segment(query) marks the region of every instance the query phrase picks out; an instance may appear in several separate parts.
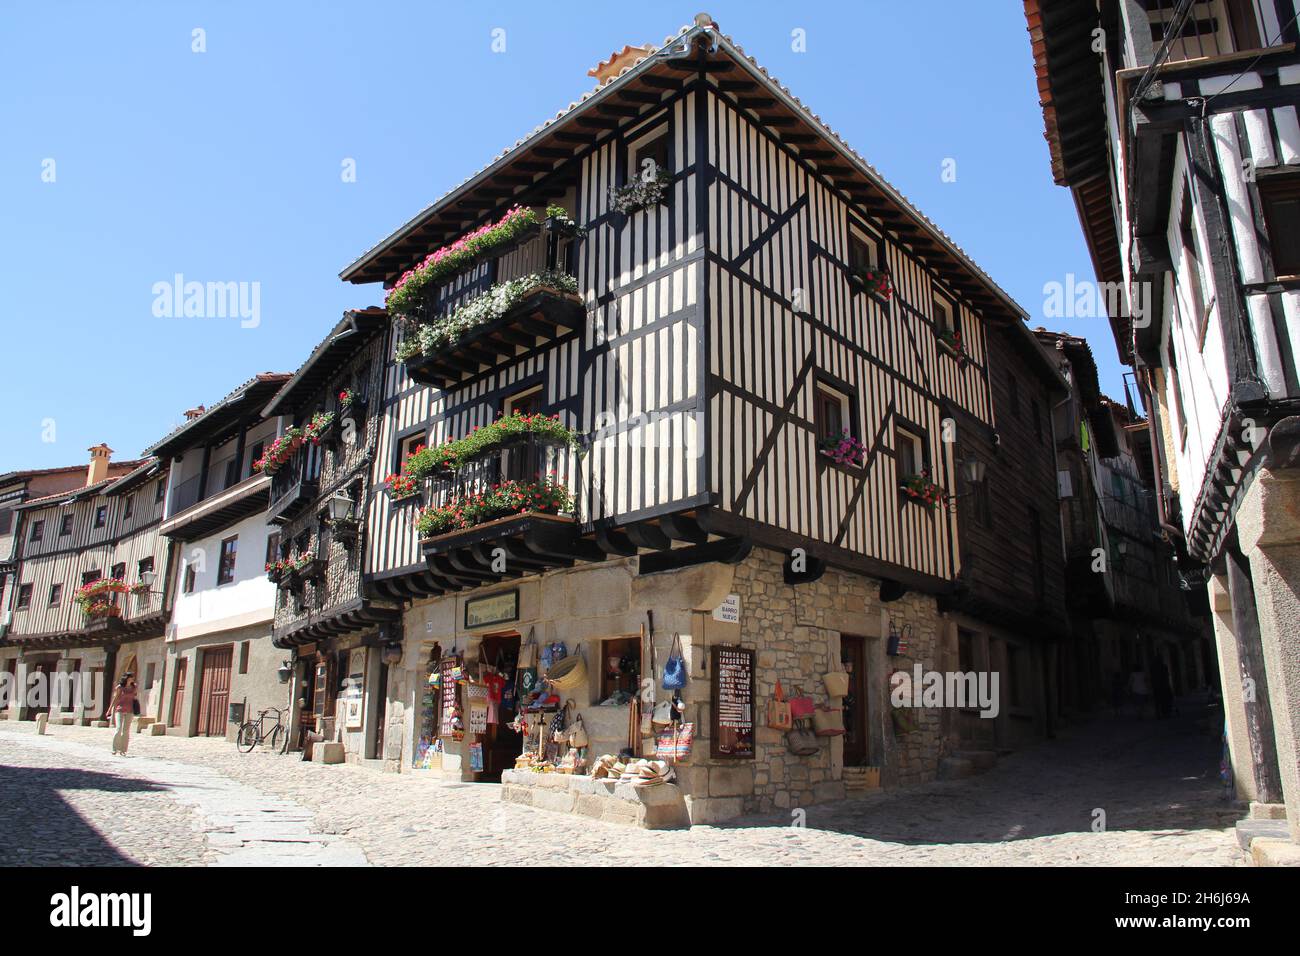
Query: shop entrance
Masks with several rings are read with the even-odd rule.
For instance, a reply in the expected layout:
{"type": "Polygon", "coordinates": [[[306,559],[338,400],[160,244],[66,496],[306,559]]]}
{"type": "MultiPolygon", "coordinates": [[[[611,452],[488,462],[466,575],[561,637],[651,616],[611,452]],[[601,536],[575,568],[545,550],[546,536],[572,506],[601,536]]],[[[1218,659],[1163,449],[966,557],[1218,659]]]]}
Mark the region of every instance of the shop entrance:
{"type": "Polygon", "coordinates": [[[865,765],[868,760],[867,713],[865,643],[862,637],[846,635],[840,637],[842,669],[849,675],[849,690],[842,702],[845,732],[842,738],[844,766],[853,767],[865,765]]]}
{"type": "Polygon", "coordinates": [[[517,702],[514,691],[521,638],[519,633],[485,636],[482,641],[479,660],[485,669],[485,679],[489,684],[489,707],[487,731],[482,737],[483,755],[483,771],[475,776],[479,782],[500,782],[502,771],[514,768],[516,757],[521,753],[523,746],[522,736],[507,725],[515,719],[517,702]]]}

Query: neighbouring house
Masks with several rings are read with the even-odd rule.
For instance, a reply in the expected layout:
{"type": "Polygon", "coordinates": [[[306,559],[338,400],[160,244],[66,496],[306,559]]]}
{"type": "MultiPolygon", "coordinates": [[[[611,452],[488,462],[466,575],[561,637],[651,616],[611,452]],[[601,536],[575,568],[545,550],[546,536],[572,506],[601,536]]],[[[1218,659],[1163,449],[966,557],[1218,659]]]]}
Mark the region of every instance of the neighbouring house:
{"type": "Polygon", "coordinates": [[[165,641],[164,693],[151,703],[153,714],[171,734],[234,738],[244,717],[253,718],[266,707],[286,708],[290,699],[276,672],[285,656],[271,645],[271,627],[276,591],[265,567],[278,556],[278,530],[266,520],[272,479],[256,467],[283,432],[281,420],[261,415],[262,407],[290,376],[278,372],[255,375],[212,406],[190,409],[183,423],[145,452],[171,464],[160,534],[175,545],[176,558],[168,573],[173,600],[165,641]]]}
{"type": "Polygon", "coordinates": [[[164,586],[169,547],[158,531],[167,477],[167,464],[155,458],[112,463],[112,449],[102,443],[90,449],[90,461],[77,487],[67,488],[64,473],[33,473],[29,488],[37,494],[13,505],[11,525],[16,561],[3,611],[5,626],[0,658],[19,690],[9,702],[9,716],[28,720],[43,712],[51,721],[88,723],[103,718],[110,684],[123,673],[134,674],[141,690],[142,715],[156,704],[161,684],[162,637],[168,615],[170,597],[164,586]]]}
{"type": "Polygon", "coordinates": [[[683,662],[682,715],[694,728],[691,756],[676,771],[690,821],[700,822],[832,799],[878,778],[893,788],[963,769],[946,758],[962,742],[1002,747],[1048,731],[1058,664],[1048,645],[1066,624],[1050,407],[1067,388],[1008,294],[815,115],[702,15],[661,47],[626,47],[592,71],[600,84],[345,268],[346,282],[385,284],[386,312],[373,354],[368,330],[326,340],[300,377],[265,413],[295,415],[301,426],[328,409],[352,362],[375,362],[366,433],[369,461],[332,473],[338,452],[306,443],[298,450],[312,484],[280,512],[283,546],[311,560],[276,612],[276,638],[314,668],[312,723],[358,758],[470,780],[506,779],[524,800],[531,776],[513,770],[522,751],[535,752],[556,709],[527,695],[533,671],[565,654],[559,695],[584,722],[592,757],[647,745],[636,711],[675,696],[663,686],[667,661],[683,662]],[[1011,717],[991,736],[967,734],[917,687],[891,701],[905,678],[959,667],[1010,671],[1011,717]],[[814,698],[825,736],[801,752],[765,715],[777,689],[814,698]],[[335,488],[356,505],[361,547],[320,543],[335,488]],[[996,579],[1010,557],[1015,571],[1005,586],[996,579]]]}
{"type": "Polygon", "coordinates": [[[1214,620],[1233,782],[1238,795],[1265,817],[1284,807],[1293,840],[1300,841],[1300,615],[1295,596],[1300,583],[1300,182],[1300,55],[1296,0],[1147,0],[1026,0],[1025,5],[1054,178],[1073,193],[1110,323],[1121,359],[1134,367],[1145,407],[1158,522],[1176,548],[1181,575],[1207,589],[1214,620]]]}

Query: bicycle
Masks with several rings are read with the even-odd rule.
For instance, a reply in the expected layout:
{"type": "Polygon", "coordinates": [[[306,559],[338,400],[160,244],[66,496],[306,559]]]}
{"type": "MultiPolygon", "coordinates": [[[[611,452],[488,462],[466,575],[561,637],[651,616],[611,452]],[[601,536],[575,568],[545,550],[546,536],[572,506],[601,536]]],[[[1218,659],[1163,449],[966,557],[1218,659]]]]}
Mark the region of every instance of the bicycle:
{"type": "Polygon", "coordinates": [[[256,747],[269,740],[272,752],[281,753],[287,752],[290,733],[283,723],[285,711],[269,706],[258,713],[256,720],[247,720],[239,726],[236,741],[238,749],[246,753],[250,752],[256,747]],[[274,715],[274,723],[268,730],[264,727],[269,719],[274,715]]]}

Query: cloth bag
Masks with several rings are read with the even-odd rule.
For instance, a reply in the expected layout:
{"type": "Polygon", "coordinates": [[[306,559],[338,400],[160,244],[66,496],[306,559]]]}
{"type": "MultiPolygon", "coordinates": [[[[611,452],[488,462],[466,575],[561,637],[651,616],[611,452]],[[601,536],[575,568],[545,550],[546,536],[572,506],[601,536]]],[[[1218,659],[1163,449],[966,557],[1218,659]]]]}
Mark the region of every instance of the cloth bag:
{"type": "Polygon", "coordinates": [[[520,649],[516,677],[516,697],[522,701],[537,689],[538,679],[537,663],[538,659],[538,649],[534,634],[534,629],[530,628],[529,634],[527,639],[520,649]]]}
{"type": "Polygon", "coordinates": [[[802,719],[811,718],[816,709],[813,698],[803,695],[801,687],[795,686],[796,696],[791,697],[788,702],[790,706],[791,716],[793,720],[797,721],[802,719]]]}
{"type": "Polygon", "coordinates": [[[584,725],[582,716],[579,712],[575,717],[572,725],[569,730],[568,737],[568,742],[571,747],[576,748],[584,748],[588,746],[589,742],[589,737],[584,725]]]}
{"type": "Polygon", "coordinates": [[[687,723],[673,724],[670,728],[662,732],[657,736],[655,749],[657,758],[676,762],[688,759],[691,753],[694,733],[694,723],[687,723]]]}
{"type": "Polygon", "coordinates": [[[814,729],[816,736],[837,736],[845,733],[843,718],[843,712],[840,708],[818,707],[812,715],[814,729]]]}
{"type": "Polygon", "coordinates": [[[800,720],[786,735],[787,750],[792,754],[799,756],[809,756],[817,753],[820,748],[816,735],[809,729],[807,720],[800,720]]]}
{"type": "Polygon", "coordinates": [[[842,698],[848,695],[849,687],[849,676],[847,672],[841,671],[831,671],[823,675],[823,682],[828,696],[832,698],[842,698]]]}
{"type": "Polygon", "coordinates": [[[668,660],[666,661],[663,669],[662,686],[665,690],[676,690],[685,687],[687,678],[685,661],[679,634],[674,634],[668,660]]]}
{"type": "Polygon", "coordinates": [[[767,702],[767,724],[769,728],[789,731],[794,726],[789,703],[785,700],[781,684],[777,681],[773,698],[767,702]]]}

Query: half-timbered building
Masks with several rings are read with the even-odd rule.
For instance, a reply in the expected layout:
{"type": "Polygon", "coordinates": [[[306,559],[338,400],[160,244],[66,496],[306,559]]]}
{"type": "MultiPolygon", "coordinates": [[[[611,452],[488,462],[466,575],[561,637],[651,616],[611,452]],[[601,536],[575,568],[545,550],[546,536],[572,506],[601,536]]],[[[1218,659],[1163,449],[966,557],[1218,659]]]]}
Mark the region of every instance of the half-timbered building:
{"type": "Polygon", "coordinates": [[[381,441],[379,420],[388,326],[386,314],[378,309],[350,311],[337,322],[304,363],[269,399],[261,414],[284,421],[279,440],[264,453],[259,469],[271,479],[266,519],[272,524],[277,552],[267,558],[277,585],[273,627],[274,646],[290,652],[294,663],[290,745],[297,747],[313,734],[330,743],[342,743],[352,761],[374,758],[383,746],[382,704],[386,697],[387,646],[397,644],[401,604],[389,598],[371,595],[363,585],[363,557],[370,535],[363,519],[371,485],[371,468],[381,441]]]}
{"type": "MultiPolygon", "coordinates": [[[[660,47],[627,47],[592,70],[600,85],[362,256],[341,274],[350,283],[384,283],[391,320],[381,352],[378,430],[366,509],[365,577],[371,593],[405,607],[402,666],[390,671],[385,755],[394,765],[432,767],[465,779],[496,779],[525,745],[506,708],[486,732],[465,735],[459,702],[428,690],[451,666],[470,676],[517,673],[537,646],[584,656],[586,676],[569,692],[598,754],[642,746],[624,703],[643,681],[656,687],[677,638],[690,675],[681,697],[696,734],[692,759],[677,770],[694,821],[832,798],[878,769],[887,786],[933,779],[955,728],[933,707],[891,705],[893,675],[957,666],[958,623],[938,602],[951,597],[973,623],[1035,595],[1034,559],[1056,575],[1061,563],[1050,444],[1033,443],[1044,476],[1038,545],[1024,544],[1026,515],[1016,513],[998,532],[1024,557],[1023,591],[959,588],[965,561],[1001,560],[962,543],[960,474],[983,479],[976,453],[959,457],[963,441],[991,456],[1001,424],[993,339],[1005,337],[1029,402],[1064,386],[1024,326],[1021,307],[841,139],[704,16],[660,47]],[[801,687],[842,712],[846,731],[799,757],[762,715],[779,682],[787,693],[801,687]],[[752,656],[753,700],[743,707],[719,698],[718,656],[737,650],[752,656]],[[824,673],[849,672],[848,696],[827,698],[824,673]]],[[[1026,682],[1038,682],[1041,632],[1023,634],[1026,682]]],[[[1059,581],[1040,592],[1043,607],[1060,607],[1059,581]]],[[[1019,455],[1013,429],[997,454],[1019,455]]]]}
{"type": "Polygon", "coordinates": [[[1213,605],[1236,789],[1243,798],[1286,806],[1292,837],[1300,841],[1300,678],[1293,664],[1300,652],[1296,605],[1300,442],[1300,61],[1297,0],[1106,0],[1025,0],[1055,180],[1073,191],[1121,358],[1134,366],[1146,408],[1160,527],[1178,549],[1181,569],[1207,583],[1213,605]]]}
{"type": "Polygon", "coordinates": [[[90,449],[91,460],[81,487],[30,498],[13,507],[17,553],[14,583],[7,597],[3,654],[18,691],[10,702],[10,715],[23,720],[45,712],[51,721],[84,722],[101,719],[108,704],[108,687],[119,674],[133,673],[139,683],[143,713],[158,705],[161,683],[162,638],[169,609],[169,596],[164,586],[169,547],[158,532],[167,480],[167,464],[152,457],[135,461],[111,463],[112,449],[102,444],[90,449]],[[69,679],[75,676],[82,693],[77,693],[69,679]]]}
{"type": "Polygon", "coordinates": [[[278,556],[277,533],[266,521],[272,478],[255,467],[280,434],[280,420],[261,416],[262,407],[290,376],[276,372],[255,375],[212,406],[190,409],[183,423],[145,452],[171,463],[160,534],[175,545],[176,559],[168,571],[173,601],[166,637],[165,681],[156,716],[170,734],[233,737],[245,716],[254,717],[265,707],[285,708],[288,694],[276,675],[284,656],[271,643],[271,625],[276,589],[267,576],[266,564],[278,556]]]}

